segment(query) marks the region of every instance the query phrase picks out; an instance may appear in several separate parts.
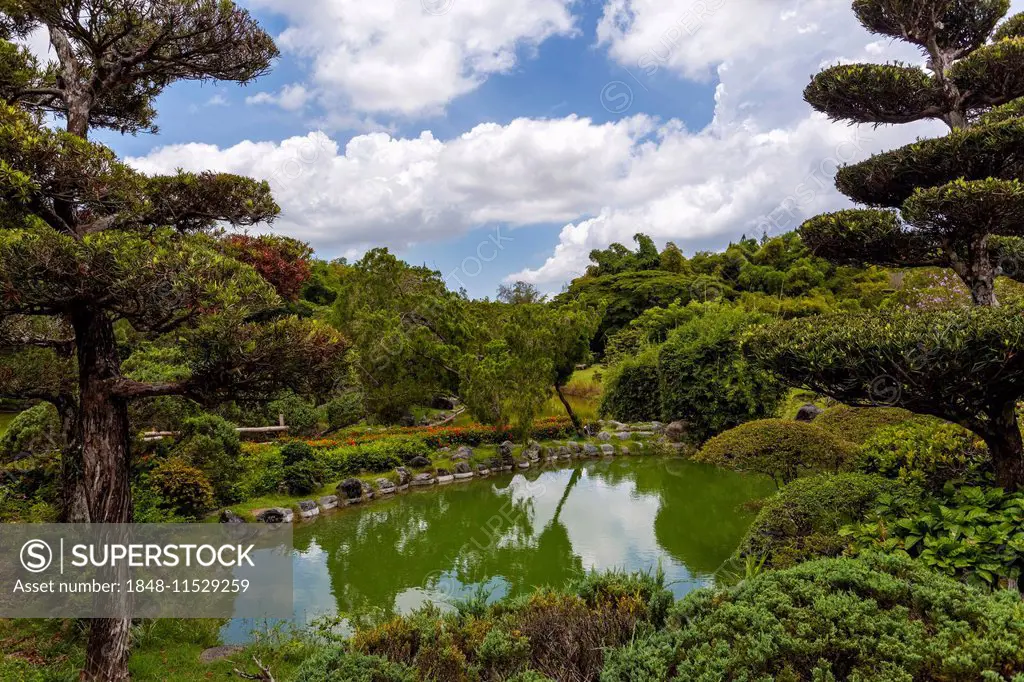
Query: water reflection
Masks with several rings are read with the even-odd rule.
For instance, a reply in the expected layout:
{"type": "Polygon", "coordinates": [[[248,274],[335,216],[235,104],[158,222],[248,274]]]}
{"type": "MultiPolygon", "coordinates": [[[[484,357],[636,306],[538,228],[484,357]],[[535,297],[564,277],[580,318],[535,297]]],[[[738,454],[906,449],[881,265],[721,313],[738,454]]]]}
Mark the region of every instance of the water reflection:
{"type": "MultiPolygon", "coordinates": [[[[295,621],[306,622],[320,615],[351,614],[373,609],[403,613],[430,601],[444,605],[469,596],[481,586],[495,599],[543,585],[560,585],[589,569],[664,570],[677,597],[706,583],[735,549],[753,516],[742,509],[743,503],[772,493],[771,482],[678,460],[620,459],[589,462],[570,469],[551,471],[531,470],[522,474],[416,492],[363,507],[342,510],[295,528],[295,621]]],[[[243,641],[253,624],[234,620],[224,631],[226,641],[243,641]]]]}

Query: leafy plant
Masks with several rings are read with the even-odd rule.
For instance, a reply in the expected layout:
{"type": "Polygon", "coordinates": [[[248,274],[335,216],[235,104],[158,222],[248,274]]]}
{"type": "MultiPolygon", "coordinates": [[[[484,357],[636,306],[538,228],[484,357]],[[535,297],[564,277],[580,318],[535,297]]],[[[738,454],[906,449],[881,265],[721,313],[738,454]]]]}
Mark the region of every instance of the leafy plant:
{"type": "Polygon", "coordinates": [[[1009,579],[1017,579],[1024,568],[1024,494],[1007,494],[999,488],[959,487],[950,484],[936,496],[880,495],[877,506],[864,522],[851,525],[841,531],[858,549],[880,551],[914,557],[933,570],[980,585],[995,587],[1009,579]]]}

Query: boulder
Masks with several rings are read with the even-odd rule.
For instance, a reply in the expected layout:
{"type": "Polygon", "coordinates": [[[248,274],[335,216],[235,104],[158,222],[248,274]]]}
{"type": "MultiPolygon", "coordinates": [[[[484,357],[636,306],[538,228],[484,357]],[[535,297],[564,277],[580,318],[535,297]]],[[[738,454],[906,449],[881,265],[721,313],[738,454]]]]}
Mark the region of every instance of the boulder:
{"type": "Polygon", "coordinates": [[[414,476],[411,482],[411,485],[416,486],[426,486],[433,485],[435,482],[433,475],[429,473],[422,473],[414,476]]]}
{"type": "Polygon", "coordinates": [[[463,461],[458,461],[455,466],[455,474],[471,474],[472,470],[467,462],[463,461]]]}
{"type": "Polygon", "coordinates": [[[533,443],[524,450],[523,455],[525,458],[532,462],[536,462],[540,460],[541,456],[541,447],[535,443],[533,443]]]}
{"type": "Polygon", "coordinates": [[[658,421],[652,421],[650,425],[651,430],[657,433],[664,431],[665,425],[658,421]]]}
{"type": "Polygon", "coordinates": [[[514,444],[510,441],[505,440],[498,447],[498,456],[503,466],[504,465],[511,465],[513,462],[513,456],[514,444]]]}
{"type": "Polygon", "coordinates": [[[632,434],[628,431],[621,431],[616,433],[616,437],[620,440],[629,440],[632,434]]]}
{"type": "Polygon", "coordinates": [[[395,494],[396,490],[396,485],[390,480],[384,477],[376,479],[377,490],[380,494],[385,495],[395,494]]]}
{"type": "Polygon", "coordinates": [[[348,501],[358,500],[362,497],[363,491],[362,482],[354,478],[350,478],[342,481],[337,487],[336,492],[339,498],[348,501]]]}
{"type": "Polygon", "coordinates": [[[612,436],[609,432],[603,431],[597,434],[597,439],[601,441],[611,441],[612,436]]]}
{"type": "Polygon", "coordinates": [[[530,463],[527,459],[527,461],[521,461],[517,463],[518,468],[521,469],[529,469],[530,467],[530,463]]]}
{"type": "Polygon", "coordinates": [[[291,523],[293,519],[293,513],[291,509],[283,508],[270,508],[259,512],[256,516],[257,520],[268,524],[287,523],[291,523]]]}
{"type": "Polygon", "coordinates": [[[799,408],[795,418],[795,421],[810,422],[817,418],[823,411],[822,409],[815,405],[811,404],[805,404],[799,408]]]}
{"type": "Polygon", "coordinates": [[[245,522],[243,518],[229,509],[226,509],[221,512],[219,519],[219,523],[237,524],[245,522]]]}
{"type": "Polygon", "coordinates": [[[620,447],[620,454],[627,456],[630,455],[630,450],[627,446],[623,445],[621,446],[620,447]]]}
{"type": "Polygon", "coordinates": [[[317,504],[312,499],[298,502],[299,513],[302,518],[311,518],[320,514],[320,510],[317,504]]]}
{"type": "Polygon", "coordinates": [[[601,453],[596,446],[592,444],[588,443],[583,446],[584,455],[593,457],[597,456],[601,453]]]}
{"type": "Polygon", "coordinates": [[[398,486],[403,486],[409,484],[411,480],[411,475],[405,467],[398,467],[394,470],[398,479],[398,486]]]}
{"type": "Polygon", "coordinates": [[[452,457],[453,460],[467,460],[471,459],[474,454],[472,448],[463,445],[458,448],[456,452],[452,457]]]}
{"type": "Polygon", "coordinates": [[[477,474],[481,476],[488,476],[491,472],[490,468],[482,464],[477,464],[477,474]]]}
{"type": "Polygon", "coordinates": [[[339,501],[338,496],[334,495],[330,495],[328,496],[320,497],[318,501],[320,508],[326,511],[326,510],[335,509],[338,505],[339,501]]]}
{"type": "Polygon", "coordinates": [[[409,465],[415,468],[423,468],[431,466],[431,460],[423,455],[419,455],[414,457],[409,461],[409,465]]]}
{"type": "Polygon", "coordinates": [[[363,497],[367,499],[373,499],[374,495],[374,491],[370,484],[365,481],[361,482],[362,492],[363,497]]]}
{"type": "Polygon", "coordinates": [[[601,452],[604,456],[615,456],[615,448],[613,445],[605,443],[600,446],[601,452]]]}
{"type": "Polygon", "coordinates": [[[685,421],[680,420],[670,423],[665,429],[665,434],[669,441],[676,443],[686,440],[689,434],[689,424],[685,421]]]}

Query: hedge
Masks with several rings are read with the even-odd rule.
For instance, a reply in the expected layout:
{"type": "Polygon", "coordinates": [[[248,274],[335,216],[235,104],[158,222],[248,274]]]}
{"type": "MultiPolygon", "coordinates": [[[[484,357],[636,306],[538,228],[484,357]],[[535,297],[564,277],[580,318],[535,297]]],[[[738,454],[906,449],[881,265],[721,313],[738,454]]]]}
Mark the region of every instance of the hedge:
{"type": "Polygon", "coordinates": [[[850,542],[839,535],[840,529],[847,524],[863,520],[874,508],[877,499],[884,494],[896,494],[905,488],[902,484],[879,476],[856,473],[842,473],[835,475],[822,475],[799,479],[785,486],[764,504],[741,543],[737,553],[741,556],[751,556],[764,559],[764,566],[771,568],[785,568],[812,558],[840,555],[850,542]]]}
{"type": "Polygon", "coordinates": [[[786,483],[805,473],[827,471],[836,472],[851,465],[857,453],[856,446],[813,424],[777,419],[768,419],[743,424],[709,440],[695,456],[695,460],[737,470],[760,473],[770,476],[778,483],[786,483]]]}
{"type": "Polygon", "coordinates": [[[745,422],[774,415],[787,391],[774,377],[746,359],[740,349],[740,341],[745,330],[752,325],[767,320],[766,316],[716,304],[705,304],[701,315],[673,331],[659,352],[658,369],[663,421],[683,420],[689,423],[690,432],[699,442],[745,422]]]}
{"type": "Polygon", "coordinates": [[[658,349],[653,348],[637,356],[627,358],[610,369],[605,376],[604,387],[600,408],[601,415],[611,417],[622,422],[643,422],[661,419],[661,397],[658,370],[658,349]]]}
{"type": "Polygon", "coordinates": [[[852,407],[844,405],[838,405],[827,409],[814,420],[815,424],[846,440],[861,444],[867,441],[875,432],[881,428],[909,421],[918,417],[909,411],[898,408],[884,407],[852,407]]]}

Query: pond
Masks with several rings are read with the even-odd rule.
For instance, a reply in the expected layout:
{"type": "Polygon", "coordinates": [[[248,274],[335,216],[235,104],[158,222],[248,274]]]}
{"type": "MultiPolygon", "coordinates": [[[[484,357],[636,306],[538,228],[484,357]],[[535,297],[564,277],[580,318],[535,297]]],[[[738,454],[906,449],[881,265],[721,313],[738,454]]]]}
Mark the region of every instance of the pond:
{"type": "MultiPolygon", "coordinates": [[[[582,463],[570,469],[528,471],[405,494],[389,500],[332,512],[294,528],[295,623],[307,623],[318,617],[367,612],[372,609],[403,614],[429,601],[443,606],[485,591],[494,599],[545,585],[559,586],[591,569],[662,570],[676,597],[710,583],[735,550],[754,516],[743,504],[774,493],[772,482],[678,459],[659,458],[623,458],[582,463]]],[[[222,632],[226,644],[247,641],[252,630],[268,624],[235,619],[222,632]]]]}

